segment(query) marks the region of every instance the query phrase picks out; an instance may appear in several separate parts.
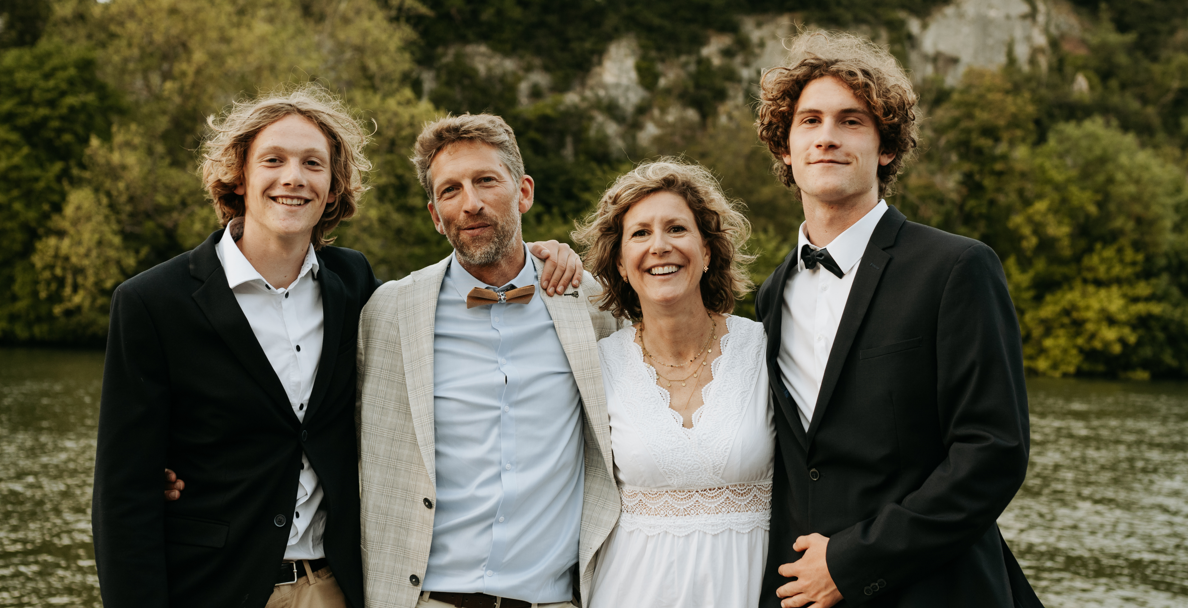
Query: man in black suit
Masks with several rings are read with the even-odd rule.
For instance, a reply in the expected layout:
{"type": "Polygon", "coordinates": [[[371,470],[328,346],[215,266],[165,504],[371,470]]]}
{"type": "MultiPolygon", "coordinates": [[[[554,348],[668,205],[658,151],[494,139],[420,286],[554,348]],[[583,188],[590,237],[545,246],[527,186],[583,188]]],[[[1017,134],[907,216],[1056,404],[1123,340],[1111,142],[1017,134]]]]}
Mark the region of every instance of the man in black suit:
{"type": "MultiPolygon", "coordinates": [[[[368,135],[342,104],[317,85],[309,85],[233,106],[204,145],[203,179],[224,227],[196,248],[124,282],[113,295],[101,404],[93,505],[93,531],[102,596],[107,608],[185,607],[363,608],[363,577],[360,552],[358,458],[355,429],[356,337],[360,310],[379,283],[359,252],[330,246],[332,229],[354,214],[369,164],[362,152],[368,135]],[[185,479],[185,498],[162,501],[161,475],[166,466],[185,479]]],[[[570,254],[566,272],[542,271],[542,282],[557,288],[581,267],[570,254]]],[[[541,257],[563,260],[554,241],[550,253],[535,249],[541,257]]],[[[177,499],[178,483],[165,496],[177,499]]]]}
{"type": "Polygon", "coordinates": [[[904,220],[904,215],[881,200],[916,146],[915,93],[895,58],[869,41],[851,35],[805,33],[793,41],[791,66],[769,71],[763,79],[758,132],[776,158],[776,174],[798,194],[806,213],[796,248],[760,289],[755,302],[769,340],[768,355],[777,437],[769,558],[764,578],[762,606],[1008,607],[1041,605],[994,523],[1023,482],[1028,458],[1029,428],[1019,329],[1000,262],[989,246],[904,220]]]}

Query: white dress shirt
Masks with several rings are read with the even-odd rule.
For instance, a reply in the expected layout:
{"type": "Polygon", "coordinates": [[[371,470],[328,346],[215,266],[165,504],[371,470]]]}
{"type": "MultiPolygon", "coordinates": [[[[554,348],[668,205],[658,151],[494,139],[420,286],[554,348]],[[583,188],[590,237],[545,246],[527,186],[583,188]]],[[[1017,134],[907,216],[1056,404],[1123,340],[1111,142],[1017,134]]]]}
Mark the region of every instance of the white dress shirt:
{"type": "Polygon", "coordinates": [[[778,362],[782,380],[796,404],[801,421],[806,431],[810,426],[827,363],[858,267],[873,231],[888,207],[882,199],[873,209],[824,247],[843,271],[843,276],[839,278],[819,264],[813,269],[806,269],[800,253],[806,243],[814,250],[823,248],[811,245],[805,232],[807,222],[801,224],[795,253],[798,261],[797,272],[791,274],[785,285],[778,362]]]}
{"type": "Polygon", "coordinates": [[[487,287],[453,258],[440,287],[435,317],[433,379],[436,487],[437,496],[431,546],[422,590],[428,591],[482,593],[538,603],[567,602],[573,598],[571,568],[578,562],[583,500],[584,454],[580,392],[542,295],[532,261],[526,257],[524,266],[509,285],[536,285],[537,291],[527,304],[503,303],[467,308],[466,295],[475,287],[487,287]]]}
{"type": "MultiPolygon", "coordinates": [[[[299,420],[303,420],[312,391],[322,348],[324,320],[320,286],[316,278],[319,266],[311,243],[297,278],[286,288],[272,287],[249,262],[230,235],[243,233],[237,217],[228,227],[216,250],[231,289],[253,332],[285,390],[294,412],[299,420]]],[[[284,559],[315,559],[325,557],[322,539],[325,525],[325,512],[319,508],[323,495],[323,490],[307,457],[303,452],[296,503],[284,559]]]]}

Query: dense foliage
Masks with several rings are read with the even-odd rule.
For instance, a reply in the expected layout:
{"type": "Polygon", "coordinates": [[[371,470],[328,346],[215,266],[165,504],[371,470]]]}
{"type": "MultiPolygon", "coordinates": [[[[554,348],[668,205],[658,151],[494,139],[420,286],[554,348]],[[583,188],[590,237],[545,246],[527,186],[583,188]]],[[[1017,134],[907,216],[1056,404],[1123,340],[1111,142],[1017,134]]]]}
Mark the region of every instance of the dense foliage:
{"type": "MultiPolygon", "coordinates": [[[[318,79],[377,125],[369,154],[376,166],[360,217],[339,229],[339,244],[361,249],[383,278],[398,278],[449,253],[448,243],[434,231],[407,155],[422,121],[445,112],[499,112],[514,127],[537,190],[537,205],[526,218],[526,237],[566,239],[574,218],[584,214],[615,175],[642,158],[682,153],[714,169],[730,195],[746,201],[756,231],[749,248],[760,256],[752,270],[757,282],[766,277],[793,244],[802,213],[793,196],[770,175],[771,158],[752,130],[753,78],[701,51],[713,43],[722,57],[747,57],[754,52],[739,26],[743,15],[795,11],[807,22],[875,31],[901,56],[911,39],[904,18],[927,15],[941,0],[806,2],[691,0],[679,2],[496,0],[349,0],[333,3],[281,0],[265,5],[233,0],[196,3],[179,0],[13,0],[0,11],[0,342],[96,343],[105,336],[109,295],[119,281],[198,244],[216,225],[196,178],[196,149],[207,118],[232,100],[288,83],[318,79]],[[626,36],[637,46],[636,75],[647,96],[632,108],[570,94],[613,42],[626,36]],[[626,136],[652,128],[645,139],[626,136]]],[[[1188,376],[1188,114],[1188,5],[1174,1],[1074,0],[1081,31],[1053,37],[1044,63],[969,71],[955,88],[938,80],[922,83],[922,153],[889,200],[912,219],[987,242],[1002,258],[1023,328],[1028,370],[1049,375],[1188,376]]]]}

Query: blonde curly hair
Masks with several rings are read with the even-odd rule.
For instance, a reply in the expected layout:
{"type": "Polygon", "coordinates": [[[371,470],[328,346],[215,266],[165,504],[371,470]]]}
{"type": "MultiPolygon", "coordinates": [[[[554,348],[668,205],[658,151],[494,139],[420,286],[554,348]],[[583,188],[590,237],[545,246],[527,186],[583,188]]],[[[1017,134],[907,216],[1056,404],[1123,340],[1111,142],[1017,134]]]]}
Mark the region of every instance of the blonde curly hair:
{"type": "Polygon", "coordinates": [[[759,137],[768,147],[774,157],[773,172],[786,187],[793,188],[796,182],[791,168],[781,158],[789,152],[789,134],[797,102],[803,90],[811,81],[824,77],[835,77],[850,87],[856,97],[869,107],[876,121],[880,140],[880,152],[895,154],[894,160],[877,169],[880,198],[891,193],[899,172],[914,155],[917,146],[918,128],[915,109],[918,99],[907,75],[894,56],[868,39],[845,33],[821,31],[806,31],[793,38],[788,45],[789,54],[786,66],[773,68],[764,73],[760,83],[761,90],[756,125],[759,137]]]}
{"type": "Polygon", "coordinates": [[[641,163],[633,170],[619,177],[602,196],[596,208],[571,235],[576,243],[586,248],[582,256],[587,270],[594,274],[603,288],[598,307],[619,318],[640,319],[642,312],[638,295],[617,269],[622,250],[624,216],[632,206],[652,194],[667,191],[682,197],[689,206],[710,255],[709,269],[701,276],[700,289],[704,305],[712,312],[726,314],[732,311],[736,302],[754,287],[746,268],[756,257],[745,253],[743,247],[751,232],[750,223],[742,212],[743,202],[729,199],[724,195],[717,179],[705,167],[676,158],[665,157],[653,161],[641,163]]]}
{"type": "Polygon", "coordinates": [[[289,115],[299,115],[313,122],[327,138],[330,150],[331,192],[335,194],[334,200],[327,203],[321,221],[315,226],[310,241],[317,250],[332,243],[335,237],[327,236],[341,221],[352,217],[357,211],[358,199],[368,189],[363,176],[372,166],[362,152],[370,139],[370,134],[339,99],[318,83],[308,83],[293,87],[280,89],[249,100],[235,102],[225,110],[221,118],[208,117],[210,130],[201,147],[200,175],[223,227],[233,219],[244,215],[246,209],[243,196],[235,193],[236,187],[244,182],[246,158],[252,141],[264,128],[289,115]]]}

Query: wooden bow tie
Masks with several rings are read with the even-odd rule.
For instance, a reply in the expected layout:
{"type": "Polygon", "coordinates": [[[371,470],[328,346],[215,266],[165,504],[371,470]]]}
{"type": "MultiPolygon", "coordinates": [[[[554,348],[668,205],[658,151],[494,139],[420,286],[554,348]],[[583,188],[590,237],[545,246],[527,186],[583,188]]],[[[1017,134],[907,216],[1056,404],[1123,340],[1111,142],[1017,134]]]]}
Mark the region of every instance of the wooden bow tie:
{"type": "Polygon", "coordinates": [[[535,285],[529,285],[502,292],[498,292],[490,289],[475,287],[468,294],[466,300],[467,308],[502,303],[528,304],[535,292],[535,285]]]}

